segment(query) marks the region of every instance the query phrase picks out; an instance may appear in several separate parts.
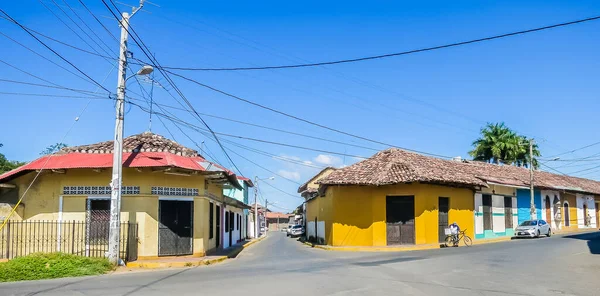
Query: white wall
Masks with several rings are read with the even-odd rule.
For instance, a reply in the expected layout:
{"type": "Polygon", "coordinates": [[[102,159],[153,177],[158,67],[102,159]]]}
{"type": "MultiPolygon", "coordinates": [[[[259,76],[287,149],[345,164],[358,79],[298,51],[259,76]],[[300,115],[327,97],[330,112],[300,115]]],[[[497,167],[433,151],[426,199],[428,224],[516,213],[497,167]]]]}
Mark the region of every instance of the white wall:
{"type": "MultiPolygon", "coordinates": [[[[318,221],[317,224],[317,232],[318,238],[325,239],[325,222],[323,221],[318,221]]],[[[313,236],[314,238],[315,230],[315,222],[313,221],[308,221],[307,224],[306,229],[306,233],[307,237],[313,236]]]]}
{"type": "Polygon", "coordinates": [[[483,210],[482,205],[482,194],[480,193],[476,193],[474,197],[475,222],[475,234],[482,234],[484,233],[483,226],[483,218],[482,214],[483,210]]]}
{"type": "Polygon", "coordinates": [[[557,207],[553,204],[555,195],[559,201],[559,206],[561,203],[561,199],[560,192],[556,191],[548,190],[541,190],[541,201],[542,219],[546,220],[546,208],[545,199],[547,195],[550,199],[551,221],[547,221],[553,229],[561,229],[562,225],[562,219],[560,215],[560,210],[562,206],[557,207]]]}
{"type": "Polygon", "coordinates": [[[492,228],[494,232],[498,233],[505,232],[505,219],[504,196],[496,195],[492,195],[492,217],[493,221],[492,228]]]}
{"type": "Polygon", "coordinates": [[[578,228],[596,228],[596,213],[595,206],[594,197],[588,195],[578,194],[576,195],[577,213],[577,220],[578,228]],[[586,215],[584,212],[584,205],[587,205],[587,213],[590,217],[590,225],[588,226],[585,225],[585,219],[586,215]]]}

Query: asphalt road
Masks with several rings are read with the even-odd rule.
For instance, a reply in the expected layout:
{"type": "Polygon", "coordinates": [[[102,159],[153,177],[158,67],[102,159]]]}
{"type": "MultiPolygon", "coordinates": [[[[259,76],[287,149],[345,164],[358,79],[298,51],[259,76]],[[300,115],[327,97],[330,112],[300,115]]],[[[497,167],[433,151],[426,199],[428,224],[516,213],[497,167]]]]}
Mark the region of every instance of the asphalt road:
{"type": "Polygon", "coordinates": [[[518,295],[600,295],[600,232],[571,236],[520,240],[516,241],[467,247],[396,253],[357,253],[326,251],[311,248],[287,237],[282,233],[271,233],[267,239],[246,249],[236,258],[219,265],[194,268],[157,271],[124,273],[92,277],[0,284],[0,295],[221,295],[444,295],[479,296],[518,295]]]}

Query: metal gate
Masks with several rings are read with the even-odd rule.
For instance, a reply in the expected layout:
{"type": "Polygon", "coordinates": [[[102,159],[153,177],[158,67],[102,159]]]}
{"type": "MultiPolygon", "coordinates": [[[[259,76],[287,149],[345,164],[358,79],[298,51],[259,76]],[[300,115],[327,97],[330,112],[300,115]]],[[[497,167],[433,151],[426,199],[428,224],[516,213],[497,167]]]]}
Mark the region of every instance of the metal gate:
{"type": "Polygon", "coordinates": [[[439,197],[438,223],[438,232],[439,242],[441,243],[445,242],[446,235],[444,230],[448,227],[449,223],[448,217],[449,207],[449,198],[445,197],[439,197]]]}
{"type": "Polygon", "coordinates": [[[159,200],[159,229],[158,256],[165,256],[190,255],[193,253],[192,243],[193,224],[193,201],[169,200],[159,200]]]}
{"type": "Polygon", "coordinates": [[[514,228],[513,227],[513,222],[512,203],[512,197],[508,196],[504,197],[505,217],[505,228],[510,229],[514,228]]]}

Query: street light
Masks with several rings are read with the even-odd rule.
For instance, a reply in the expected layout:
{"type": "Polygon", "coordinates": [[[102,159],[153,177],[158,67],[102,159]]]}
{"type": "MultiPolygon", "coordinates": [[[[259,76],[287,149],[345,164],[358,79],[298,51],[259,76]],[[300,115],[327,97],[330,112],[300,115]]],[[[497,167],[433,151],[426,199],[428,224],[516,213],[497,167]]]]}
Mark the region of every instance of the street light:
{"type": "Polygon", "coordinates": [[[259,229],[258,224],[258,206],[257,202],[258,192],[258,181],[267,180],[273,180],[276,178],[273,176],[266,178],[258,178],[258,176],[255,176],[254,185],[255,197],[254,202],[255,206],[254,211],[254,216],[255,232],[254,234],[255,238],[258,238],[259,229]]]}
{"type": "Polygon", "coordinates": [[[152,73],[154,69],[152,66],[148,65],[144,65],[143,67],[139,69],[137,73],[130,76],[126,78],[126,81],[129,80],[129,79],[139,75],[140,76],[148,75],[152,73]]]}

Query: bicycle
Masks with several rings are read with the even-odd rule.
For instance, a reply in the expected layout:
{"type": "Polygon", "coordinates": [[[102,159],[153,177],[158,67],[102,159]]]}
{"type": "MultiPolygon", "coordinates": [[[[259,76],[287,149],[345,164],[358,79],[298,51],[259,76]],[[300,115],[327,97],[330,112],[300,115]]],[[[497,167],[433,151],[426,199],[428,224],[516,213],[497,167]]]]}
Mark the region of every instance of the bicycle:
{"type": "Polygon", "coordinates": [[[447,235],[445,241],[445,245],[446,247],[455,246],[457,247],[462,238],[465,245],[469,247],[472,246],[472,239],[467,235],[466,234],[466,229],[462,231],[460,231],[458,235],[447,235]]]}

